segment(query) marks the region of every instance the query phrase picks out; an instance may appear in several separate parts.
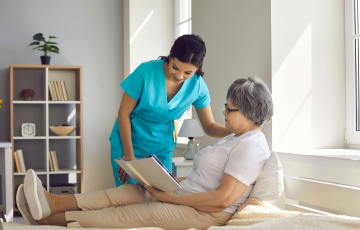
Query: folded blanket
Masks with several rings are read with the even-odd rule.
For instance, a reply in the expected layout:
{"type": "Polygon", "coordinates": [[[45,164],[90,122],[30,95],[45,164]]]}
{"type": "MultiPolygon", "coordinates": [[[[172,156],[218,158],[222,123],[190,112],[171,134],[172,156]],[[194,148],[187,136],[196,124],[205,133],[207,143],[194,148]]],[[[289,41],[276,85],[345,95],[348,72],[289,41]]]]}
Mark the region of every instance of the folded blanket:
{"type": "Polygon", "coordinates": [[[240,206],[237,211],[233,216],[226,224],[226,226],[220,227],[211,227],[207,230],[226,230],[231,229],[262,230],[277,229],[275,230],[301,229],[305,229],[309,230],[316,229],[337,230],[342,229],[347,230],[356,229],[360,229],[360,218],[336,215],[328,215],[330,216],[316,214],[282,210],[268,203],[257,198],[250,198],[240,206]]]}

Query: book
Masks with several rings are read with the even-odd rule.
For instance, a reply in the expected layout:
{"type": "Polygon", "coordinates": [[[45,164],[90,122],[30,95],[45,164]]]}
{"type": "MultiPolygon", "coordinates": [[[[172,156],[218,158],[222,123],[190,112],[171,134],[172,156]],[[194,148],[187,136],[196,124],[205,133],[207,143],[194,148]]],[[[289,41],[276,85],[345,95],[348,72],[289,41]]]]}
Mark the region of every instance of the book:
{"type": "Polygon", "coordinates": [[[20,173],[21,171],[20,165],[19,162],[18,157],[16,152],[13,152],[14,156],[14,160],[16,167],[17,172],[20,173]]]}
{"type": "Polygon", "coordinates": [[[55,99],[57,101],[59,101],[57,89],[57,87],[55,87],[55,82],[53,81],[51,81],[51,84],[53,87],[55,99]]]}
{"type": "Polygon", "coordinates": [[[55,151],[51,151],[52,155],[52,159],[54,168],[54,172],[55,170],[56,172],[60,170],[59,169],[57,160],[56,153],[55,151]]]}
{"type": "Polygon", "coordinates": [[[64,99],[62,87],[60,81],[57,82],[58,88],[58,90],[60,95],[61,101],[66,101],[64,99]]]}
{"type": "Polygon", "coordinates": [[[21,171],[21,172],[25,172],[26,174],[26,169],[24,161],[23,152],[20,148],[19,150],[16,150],[16,151],[18,158],[21,171]]]}
{"type": "Polygon", "coordinates": [[[155,155],[151,155],[146,157],[137,159],[132,161],[127,161],[123,159],[115,159],[116,162],[125,170],[127,174],[139,184],[146,184],[156,189],[163,191],[173,191],[178,190],[183,188],[181,186],[167,169],[155,155]]]}
{"type": "Polygon", "coordinates": [[[62,89],[63,89],[63,93],[65,101],[69,101],[66,89],[65,85],[65,81],[61,81],[62,89]]]}
{"type": "Polygon", "coordinates": [[[49,151],[49,158],[50,168],[52,172],[54,171],[54,167],[52,157],[51,151],[49,151]]]}
{"type": "Polygon", "coordinates": [[[52,100],[55,101],[53,89],[50,81],[49,80],[48,85],[51,97],[52,100]]]}

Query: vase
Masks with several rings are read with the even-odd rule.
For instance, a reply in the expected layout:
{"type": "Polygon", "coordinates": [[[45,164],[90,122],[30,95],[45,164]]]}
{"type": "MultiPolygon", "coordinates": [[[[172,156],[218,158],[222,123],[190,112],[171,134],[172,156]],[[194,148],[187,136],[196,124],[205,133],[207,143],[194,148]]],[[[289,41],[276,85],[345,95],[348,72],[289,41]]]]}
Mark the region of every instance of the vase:
{"type": "Polygon", "coordinates": [[[23,98],[25,99],[23,100],[30,101],[34,98],[32,96],[28,96],[23,98]]]}
{"type": "Polygon", "coordinates": [[[48,56],[41,56],[40,59],[41,57],[41,61],[42,65],[49,65],[50,63],[50,58],[52,57],[48,56]]]}

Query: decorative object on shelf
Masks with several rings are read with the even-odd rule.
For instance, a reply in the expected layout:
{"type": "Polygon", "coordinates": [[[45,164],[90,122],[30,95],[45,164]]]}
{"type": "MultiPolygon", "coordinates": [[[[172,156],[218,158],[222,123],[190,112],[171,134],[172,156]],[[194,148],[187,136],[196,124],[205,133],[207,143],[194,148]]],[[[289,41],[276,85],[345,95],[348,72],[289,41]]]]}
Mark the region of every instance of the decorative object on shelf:
{"type": "Polygon", "coordinates": [[[53,152],[49,151],[49,158],[50,168],[53,173],[55,170],[52,158],[52,153],[53,152]]]}
{"type": "Polygon", "coordinates": [[[53,101],[69,101],[65,84],[65,81],[49,81],[49,89],[51,97],[53,101]]]}
{"type": "Polygon", "coordinates": [[[42,33],[38,33],[33,36],[33,40],[35,40],[36,41],[28,45],[38,45],[37,47],[33,48],[33,50],[37,49],[44,52],[44,55],[40,57],[43,65],[49,65],[50,63],[50,56],[47,56],[48,52],[51,52],[59,54],[59,48],[56,46],[54,46],[59,44],[55,42],[51,42],[50,40],[54,38],[59,38],[54,36],[49,36],[49,40],[47,42],[44,37],[42,33]],[[40,42],[44,42],[44,44],[40,46],[40,42]]]}
{"type": "Polygon", "coordinates": [[[27,101],[31,101],[33,98],[35,94],[35,92],[31,89],[25,89],[21,91],[20,96],[22,98],[27,101]]]}
{"type": "MultiPolygon", "coordinates": [[[[17,172],[20,173],[21,171],[20,165],[18,157],[17,152],[13,152],[15,165],[16,167],[17,172]]],[[[15,172],[15,169],[14,170],[15,172]]]]}
{"type": "Polygon", "coordinates": [[[18,149],[20,150],[16,150],[16,152],[18,159],[20,167],[20,170],[22,173],[26,173],[25,161],[24,160],[23,153],[22,149],[18,149]]]}
{"type": "Polygon", "coordinates": [[[23,123],[21,127],[22,136],[25,137],[34,137],[36,133],[36,127],[34,123],[23,123]]]}
{"type": "Polygon", "coordinates": [[[183,157],[188,160],[192,160],[197,151],[201,149],[201,145],[196,143],[196,142],[193,137],[198,137],[203,136],[203,132],[197,120],[195,119],[185,119],[180,129],[178,136],[181,137],[188,137],[189,139],[188,145],[187,148],[183,154],[183,157]]]}
{"type": "Polygon", "coordinates": [[[57,184],[59,185],[54,185],[50,186],[50,193],[58,195],[75,194],[77,193],[77,188],[75,184],[57,184]]]}
{"type": "Polygon", "coordinates": [[[52,171],[57,171],[55,172],[59,171],[58,163],[56,153],[55,151],[50,151],[51,159],[53,164],[53,168],[54,170],[52,171]]]}
{"type": "Polygon", "coordinates": [[[67,136],[72,133],[72,132],[76,130],[77,126],[49,126],[50,130],[56,134],[60,136],[67,136]]]}
{"type": "Polygon", "coordinates": [[[3,102],[2,98],[1,100],[0,98],[0,109],[1,107],[1,106],[3,102]]]}

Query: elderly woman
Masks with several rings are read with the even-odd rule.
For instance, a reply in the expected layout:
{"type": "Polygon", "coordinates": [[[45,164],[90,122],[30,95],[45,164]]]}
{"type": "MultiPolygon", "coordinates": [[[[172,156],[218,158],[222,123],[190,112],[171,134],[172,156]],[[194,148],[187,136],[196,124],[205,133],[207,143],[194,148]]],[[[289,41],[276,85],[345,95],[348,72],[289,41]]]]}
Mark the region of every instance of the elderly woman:
{"type": "Polygon", "coordinates": [[[222,139],[213,146],[208,146],[197,153],[194,158],[194,170],[189,176],[177,179],[183,188],[174,192],[161,192],[147,186],[129,184],[115,188],[89,193],[70,195],[56,195],[49,193],[42,187],[41,182],[33,170],[29,170],[25,176],[24,185],[18,189],[17,202],[19,209],[29,224],[41,224],[56,225],[72,227],[109,228],[160,227],[166,229],[186,229],[190,228],[205,229],[211,226],[220,226],[225,224],[240,205],[247,199],[256,180],[262,171],[264,165],[270,155],[270,151],[265,138],[260,129],[264,122],[270,120],[273,114],[273,105],[270,91],[262,81],[254,76],[247,79],[238,79],[228,88],[227,99],[223,113],[225,119],[226,127],[233,133],[222,139]]]}

